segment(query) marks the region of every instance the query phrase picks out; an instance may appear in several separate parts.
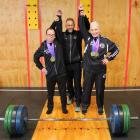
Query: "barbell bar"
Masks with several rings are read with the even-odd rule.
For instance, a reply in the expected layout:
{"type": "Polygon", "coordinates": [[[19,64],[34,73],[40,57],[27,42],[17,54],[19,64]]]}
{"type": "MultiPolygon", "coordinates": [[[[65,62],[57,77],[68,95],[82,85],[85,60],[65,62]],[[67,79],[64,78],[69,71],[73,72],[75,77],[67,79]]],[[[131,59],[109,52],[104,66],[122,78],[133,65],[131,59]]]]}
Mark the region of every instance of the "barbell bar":
{"type": "MultiPolygon", "coordinates": [[[[31,121],[109,121],[112,119],[109,117],[107,118],[29,118],[26,120],[31,121]]],[[[129,118],[132,120],[139,120],[139,117],[138,116],[134,116],[129,118]]],[[[4,118],[0,118],[0,121],[4,121],[6,119],[4,118]]]]}
{"type": "Polygon", "coordinates": [[[6,118],[0,118],[0,121],[4,121],[4,128],[6,132],[7,133],[12,136],[16,136],[23,135],[26,133],[29,120],[30,121],[53,121],[51,122],[60,121],[108,121],[109,123],[111,133],[115,135],[119,135],[128,134],[130,127],[131,123],[131,120],[139,120],[139,118],[140,117],[136,116],[131,117],[128,105],[124,104],[119,105],[113,104],[111,107],[109,117],[105,118],[78,118],[80,117],[74,118],[28,118],[28,111],[26,106],[22,105],[9,105],[6,110],[5,117],[6,118]]]}

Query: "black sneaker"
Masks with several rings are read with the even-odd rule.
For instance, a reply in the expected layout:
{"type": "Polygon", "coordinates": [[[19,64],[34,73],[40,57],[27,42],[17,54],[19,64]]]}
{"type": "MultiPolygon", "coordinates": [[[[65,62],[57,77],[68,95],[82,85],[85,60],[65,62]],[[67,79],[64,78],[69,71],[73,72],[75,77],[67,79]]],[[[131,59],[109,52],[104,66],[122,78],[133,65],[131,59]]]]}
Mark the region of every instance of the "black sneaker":
{"type": "Polygon", "coordinates": [[[69,113],[68,112],[68,110],[66,109],[62,109],[62,112],[65,114],[69,113]]]}
{"type": "Polygon", "coordinates": [[[98,110],[98,114],[101,115],[104,113],[103,110],[103,108],[99,108],[98,110]]]}
{"type": "Polygon", "coordinates": [[[87,110],[82,110],[82,114],[86,114],[87,112],[87,110]]]}
{"type": "Polygon", "coordinates": [[[51,114],[53,110],[53,108],[49,109],[48,109],[46,113],[47,114],[51,114]]]}

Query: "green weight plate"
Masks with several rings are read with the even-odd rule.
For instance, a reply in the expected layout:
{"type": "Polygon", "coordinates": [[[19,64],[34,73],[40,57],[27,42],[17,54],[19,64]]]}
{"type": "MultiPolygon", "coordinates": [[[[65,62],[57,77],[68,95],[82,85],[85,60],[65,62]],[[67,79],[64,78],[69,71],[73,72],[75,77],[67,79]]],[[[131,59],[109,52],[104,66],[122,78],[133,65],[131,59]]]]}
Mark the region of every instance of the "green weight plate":
{"type": "Polygon", "coordinates": [[[124,106],[126,113],[126,129],[125,134],[129,133],[128,132],[128,112],[125,104],[124,106]]]}
{"type": "Polygon", "coordinates": [[[128,128],[128,118],[127,111],[125,105],[125,104],[122,105],[124,116],[124,125],[123,134],[127,134],[128,128]]]}
{"type": "Polygon", "coordinates": [[[128,105],[125,104],[124,106],[126,111],[127,117],[127,126],[126,135],[129,131],[130,125],[130,113],[128,105]]]}
{"type": "Polygon", "coordinates": [[[128,115],[128,129],[130,129],[131,123],[130,115],[131,117],[130,111],[128,105],[126,105],[126,107],[128,115]]]}
{"type": "Polygon", "coordinates": [[[12,113],[14,109],[14,105],[11,105],[11,106],[8,113],[7,125],[8,129],[10,135],[12,135],[11,123],[12,121],[12,113]]]}
{"type": "Polygon", "coordinates": [[[4,128],[7,134],[8,133],[9,135],[8,124],[8,115],[10,110],[12,106],[13,105],[9,105],[6,110],[5,115],[4,124],[4,128]]]}

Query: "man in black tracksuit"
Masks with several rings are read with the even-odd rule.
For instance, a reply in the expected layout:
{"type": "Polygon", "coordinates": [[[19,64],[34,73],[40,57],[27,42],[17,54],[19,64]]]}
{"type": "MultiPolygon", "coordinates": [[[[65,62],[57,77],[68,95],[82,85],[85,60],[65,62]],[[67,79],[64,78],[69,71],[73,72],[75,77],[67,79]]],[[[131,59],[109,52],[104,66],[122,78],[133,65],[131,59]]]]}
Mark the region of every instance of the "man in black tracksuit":
{"type": "MultiPolygon", "coordinates": [[[[67,18],[66,23],[66,31],[62,33],[62,22],[61,15],[63,14],[59,14],[58,16],[57,14],[58,20],[54,21],[52,25],[58,25],[59,31],[56,27],[56,32],[58,32],[58,33],[61,38],[62,42],[64,46],[65,60],[67,72],[68,78],[67,82],[67,86],[69,94],[69,98],[68,99],[67,104],[71,104],[73,98],[75,95],[76,103],[75,111],[78,112],[80,111],[80,106],[82,93],[81,86],[81,69],[82,51],[82,37],[80,32],[75,30],[74,29],[75,23],[73,19],[71,18],[67,18]],[[74,82],[74,89],[73,86],[73,80],[74,82]]],[[[89,28],[89,23],[87,18],[86,17],[84,18],[86,25],[86,27],[89,28]]]]}
{"type": "Polygon", "coordinates": [[[46,113],[48,114],[52,113],[54,104],[53,101],[54,90],[55,88],[56,83],[58,84],[58,88],[60,93],[61,99],[62,108],[62,112],[66,114],[68,112],[66,108],[66,100],[67,102],[66,93],[66,71],[64,59],[63,52],[63,47],[58,40],[55,39],[55,32],[53,29],[49,28],[46,32],[46,39],[37,50],[34,55],[34,61],[36,65],[46,76],[48,92],[48,106],[47,104],[48,109],[46,113]],[[44,68],[39,59],[43,56],[44,58],[45,62],[45,66],[44,68]]]}
{"type": "Polygon", "coordinates": [[[84,38],[86,45],[86,47],[84,53],[83,67],[84,71],[84,82],[83,86],[82,105],[82,112],[84,115],[87,111],[88,107],[90,103],[91,93],[94,82],[95,82],[96,94],[96,100],[98,109],[98,113],[101,114],[103,113],[104,98],[104,94],[106,75],[106,64],[110,61],[114,59],[117,54],[118,54],[119,50],[115,44],[107,38],[100,35],[99,24],[95,21],[90,24],[90,33],[86,30],[85,26],[84,17],[85,16],[83,6],[80,6],[79,10],[80,15],[78,19],[78,22],[80,30],[84,38]],[[107,56],[107,54],[109,51],[111,55],[107,56]]]}

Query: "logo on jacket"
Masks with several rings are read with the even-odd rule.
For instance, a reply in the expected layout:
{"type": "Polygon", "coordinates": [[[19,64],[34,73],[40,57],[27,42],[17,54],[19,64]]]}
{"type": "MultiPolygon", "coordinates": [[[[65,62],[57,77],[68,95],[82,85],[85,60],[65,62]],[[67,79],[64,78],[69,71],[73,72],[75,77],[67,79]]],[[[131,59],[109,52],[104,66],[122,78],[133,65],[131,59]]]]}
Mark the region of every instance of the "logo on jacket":
{"type": "Polygon", "coordinates": [[[103,74],[103,78],[105,79],[106,78],[106,74],[103,74]]]}
{"type": "Polygon", "coordinates": [[[77,39],[77,36],[73,36],[73,39],[77,39]]]}
{"type": "Polygon", "coordinates": [[[90,44],[91,47],[93,45],[93,41],[91,41],[90,44]]]}
{"type": "Polygon", "coordinates": [[[100,48],[105,48],[105,44],[104,43],[100,43],[100,48]]]}
{"type": "Polygon", "coordinates": [[[43,53],[49,54],[49,50],[47,49],[43,51],[45,52],[43,53]]]}

